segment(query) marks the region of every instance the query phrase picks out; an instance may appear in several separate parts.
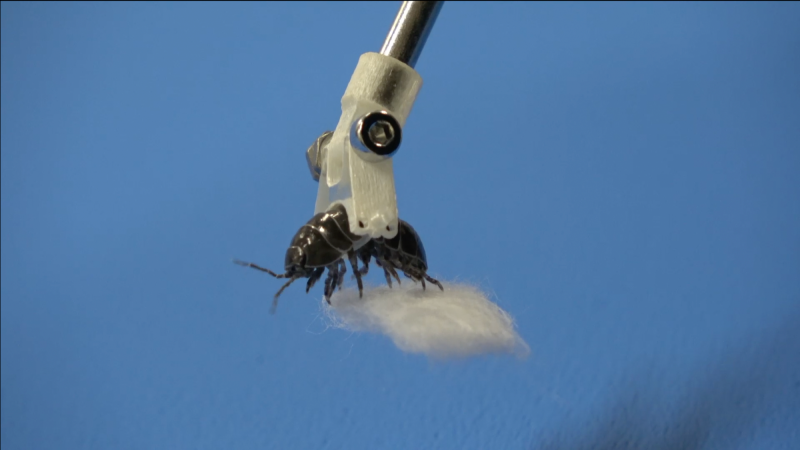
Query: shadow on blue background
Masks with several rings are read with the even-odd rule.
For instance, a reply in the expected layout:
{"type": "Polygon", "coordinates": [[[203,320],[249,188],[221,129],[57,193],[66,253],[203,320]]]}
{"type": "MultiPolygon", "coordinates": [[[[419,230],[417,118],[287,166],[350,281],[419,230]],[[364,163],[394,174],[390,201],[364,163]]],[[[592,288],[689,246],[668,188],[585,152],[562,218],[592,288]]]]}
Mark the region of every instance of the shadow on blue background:
{"type": "MultiPolygon", "coordinates": [[[[733,448],[746,444],[756,447],[762,444],[752,441],[746,430],[748,426],[771,425],[762,416],[762,410],[780,405],[779,398],[800,389],[800,380],[787,375],[782,368],[787,360],[796,360],[800,347],[800,315],[788,317],[784,324],[755,342],[744,342],[725,356],[711,361],[698,379],[691,382],[689,390],[679,398],[679,411],[655,429],[650,419],[654,406],[664,401],[653,386],[648,386],[647,381],[657,377],[646,370],[634,371],[628,380],[627,392],[612,401],[587,434],[576,434],[568,430],[580,428],[580,424],[570,424],[568,419],[560,430],[565,434],[548,437],[538,449],[650,449],[654,450],[681,449],[687,450],[708,448],[707,443],[717,441],[722,448],[733,448]],[[715,436],[719,429],[727,430],[722,436],[715,436]]],[[[795,413],[796,404],[790,404],[778,409],[780,414],[790,416],[795,413]]]]}
{"type": "Polygon", "coordinates": [[[386,337],[329,330],[320,315],[320,288],[307,295],[298,287],[285,291],[277,316],[267,314],[277,281],[230,263],[233,256],[277,269],[292,235],[313,213],[316,190],[302,155],[309,144],[339,119],[341,96],[360,54],[379,49],[399,3],[2,3],[0,84],[1,340],[0,443],[3,449],[137,449],[300,448],[793,449],[799,447],[800,193],[800,5],[792,3],[446,3],[417,67],[425,82],[408,122],[395,164],[400,214],[423,236],[433,277],[479,283],[513,316],[533,355],[524,361],[496,355],[443,364],[398,351],[386,337]]]}

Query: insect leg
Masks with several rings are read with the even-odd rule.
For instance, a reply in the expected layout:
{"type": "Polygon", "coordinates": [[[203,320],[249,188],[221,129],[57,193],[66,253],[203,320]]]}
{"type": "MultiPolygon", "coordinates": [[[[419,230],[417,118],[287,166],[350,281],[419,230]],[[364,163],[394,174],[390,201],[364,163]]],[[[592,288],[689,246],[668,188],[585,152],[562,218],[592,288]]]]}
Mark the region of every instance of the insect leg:
{"type": "Polygon", "coordinates": [[[402,284],[398,274],[393,266],[389,264],[385,264],[383,268],[388,269],[388,272],[394,277],[398,284],[398,285],[402,284]]]}
{"type": "Polygon", "coordinates": [[[362,276],[367,274],[369,270],[369,264],[371,257],[370,253],[363,252],[359,255],[362,261],[363,265],[363,266],[360,270],[360,272],[362,276]]]}
{"type": "Polygon", "coordinates": [[[443,291],[444,291],[443,285],[437,280],[431,277],[426,273],[422,276],[430,282],[436,285],[443,291]]]}
{"type": "MultiPolygon", "coordinates": [[[[345,274],[347,270],[346,265],[343,259],[339,259],[339,265],[338,286],[340,291],[341,291],[343,284],[345,274]]],[[[354,272],[358,270],[354,268],[354,272]]]]}
{"type": "Polygon", "coordinates": [[[331,286],[331,295],[335,291],[340,277],[339,274],[339,269],[338,260],[332,264],[328,266],[330,275],[332,279],[331,286]]]}
{"type": "Polygon", "coordinates": [[[289,281],[284,284],[275,295],[273,301],[272,305],[270,309],[270,313],[273,314],[276,312],[279,297],[284,290],[297,279],[300,277],[292,277],[289,281]]]}
{"type": "Polygon", "coordinates": [[[420,278],[420,279],[422,286],[424,292],[426,289],[426,285],[425,280],[424,278],[420,278]]]}
{"type": "Polygon", "coordinates": [[[392,288],[392,284],[391,280],[390,275],[394,277],[397,281],[399,286],[401,283],[400,279],[391,262],[385,259],[380,256],[376,257],[376,264],[384,269],[384,273],[387,280],[387,284],[392,288]]]}
{"type": "Polygon", "coordinates": [[[266,268],[261,267],[253,263],[246,262],[234,259],[233,262],[236,264],[241,265],[246,267],[250,267],[267,273],[277,278],[288,278],[288,274],[278,274],[266,268]]]}
{"type": "Polygon", "coordinates": [[[334,272],[328,266],[328,273],[327,277],[325,281],[325,287],[324,292],[325,300],[331,305],[330,298],[333,292],[333,288],[332,284],[334,283],[334,272]]]}
{"type": "Polygon", "coordinates": [[[385,267],[383,268],[384,272],[385,278],[389,287],[392,288],[392,279],[390,274],[388,270],[385,267]]]}
{"type": "Polygon", "coordinates": [[[364,263],[364,267],[363,267],[358,271],[361,272],[361,275],[365,275],[369,273],[369,260],[370,256],[368,254],[365,258],[361,258],[361,262],[364,263]]]}
{"type": "Polygon", "coordinates": [[[306,292],[307,294],[310,290],[320,278],[324,272],[325,268],[317,268],[316,270],[315,268],[307,283],[306,292]]]}
{"type": "Polygon", "coordinates": [[[389,287],[392,288],[392,283],[390,273],[386,266],[384,266],[382,262],[382,258],[378,256],[377,255],[375,261],[377,266],[382,268],[383,269],[386,280],[389,287]]]}
{"type": "Polygon", "coordinates": [[[351,250],[348,253],[348,257],[354,273],[355,274],[358,287],[359,291],[359,298],[363,298],[363,284],[361,274],[358,270],[357,265],[357,259],[355,251],[351,250]]]}

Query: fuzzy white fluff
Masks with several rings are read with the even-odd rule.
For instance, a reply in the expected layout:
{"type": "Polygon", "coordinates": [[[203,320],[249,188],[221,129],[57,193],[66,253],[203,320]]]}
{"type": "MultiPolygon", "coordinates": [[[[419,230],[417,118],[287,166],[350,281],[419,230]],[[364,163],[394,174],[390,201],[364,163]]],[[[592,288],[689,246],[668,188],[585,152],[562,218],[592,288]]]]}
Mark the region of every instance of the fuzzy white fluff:
{"type": "Polygon", "coordinates": [[[463,284],[444,283],[444,292],[429,283],[426,291],[410,280],[404,280],[402,286],[391,288],[385,285],[375,288],[365,286],[363,298],[359,298],[357,289],[349,288],[335,293],[332,298],[332,307],[323,301],[323,311],[333,327],[356,332],[375,332],[385,334],[403,351],[423,354],[437,358],[464,357],[487,353],[513,353],[523,358],[529,354],[529,347],[517,333],[511,316],[490,300],[487,295],[475,287],[463,284]]]}

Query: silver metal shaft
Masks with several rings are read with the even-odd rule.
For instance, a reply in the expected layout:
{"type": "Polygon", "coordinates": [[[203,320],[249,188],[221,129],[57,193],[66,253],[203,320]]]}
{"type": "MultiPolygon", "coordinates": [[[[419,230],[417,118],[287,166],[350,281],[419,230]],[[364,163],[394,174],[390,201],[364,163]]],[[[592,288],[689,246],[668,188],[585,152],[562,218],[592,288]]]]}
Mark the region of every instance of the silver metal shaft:
{"type": "Polygon", "coordinates": [[[440,1],[404,1],[382,47],[380,53],[394,58],[408,65],[413,68],[417,61],[444,2],[440,1]]]}

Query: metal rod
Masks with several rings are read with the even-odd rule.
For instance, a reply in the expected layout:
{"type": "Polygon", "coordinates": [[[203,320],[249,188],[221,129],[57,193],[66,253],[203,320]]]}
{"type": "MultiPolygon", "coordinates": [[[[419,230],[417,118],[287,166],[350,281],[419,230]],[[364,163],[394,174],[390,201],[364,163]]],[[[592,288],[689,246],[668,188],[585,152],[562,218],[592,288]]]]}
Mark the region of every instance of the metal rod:
{"type": "Polygon", "coordinates": [[[444,2],[440,1],[405,1],[401,6],[394,22],[380,51],[381,54],[390,56],[408,65],[413,68],[417,61],[444,2]]]}

